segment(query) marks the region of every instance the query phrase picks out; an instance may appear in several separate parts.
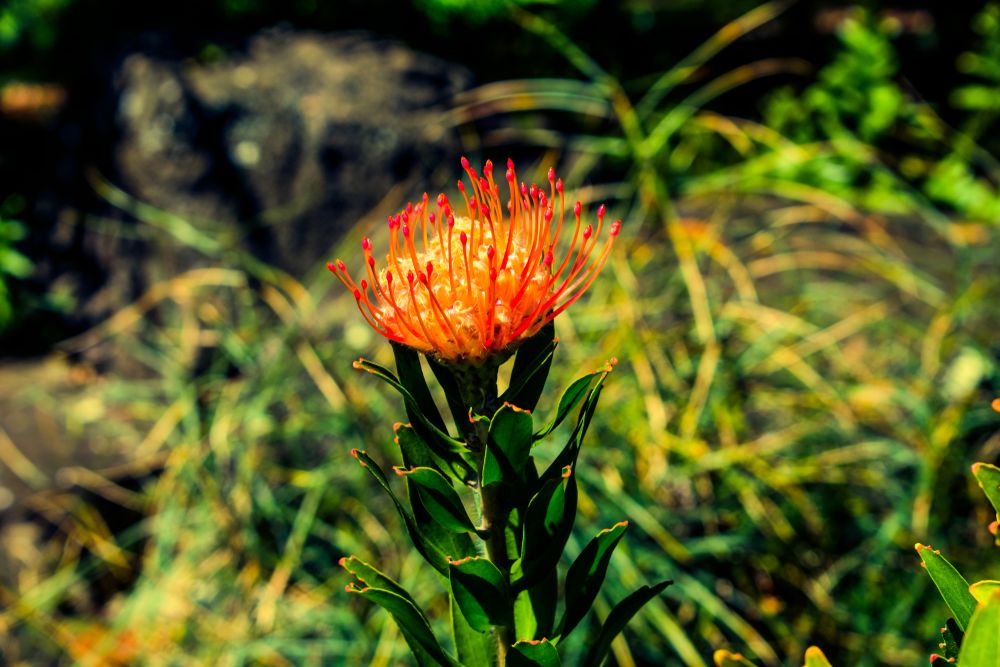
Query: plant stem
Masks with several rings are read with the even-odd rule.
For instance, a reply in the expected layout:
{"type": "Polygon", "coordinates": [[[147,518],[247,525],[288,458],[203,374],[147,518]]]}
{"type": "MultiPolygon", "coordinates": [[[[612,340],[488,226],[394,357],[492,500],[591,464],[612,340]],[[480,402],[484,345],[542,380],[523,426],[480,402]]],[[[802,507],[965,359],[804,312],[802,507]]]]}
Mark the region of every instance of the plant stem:
{"type": "MultiPolygon", "coordinates": [[[[482,523],[481,528],[488,533],[484,541],[488,559],[499,569],[508,585],[510,580],[510,561],[507,548],[506,525],[511,511],[498,495],[495,486],[484,488],[478,484],[473,488],[479,500],[482,523]]],[[[476,415],[491,415],[496,411],[497,394],[495,372],[494,368],[492,379],[480,376],[478,382],[464,383],[463,399],[476,415]]],[[[466,434],[466,445],[479,455],[479,477],[482,478],[482,470],[485,459],[489,430],[487,421],[476,421],[472,423],[466,434]]],[[[497,626],[497,666],[504,667],[508,649],[514,642],[514,628],[505,626],[497,626]]]]}

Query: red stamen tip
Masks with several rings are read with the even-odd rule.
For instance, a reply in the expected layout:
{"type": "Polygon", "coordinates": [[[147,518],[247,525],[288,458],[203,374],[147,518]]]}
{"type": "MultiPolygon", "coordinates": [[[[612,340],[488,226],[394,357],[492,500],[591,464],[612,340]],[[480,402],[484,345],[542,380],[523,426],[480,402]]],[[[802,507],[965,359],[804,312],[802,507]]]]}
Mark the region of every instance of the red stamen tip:
{"type": "Polygon", "coordinates": [[[597,214],[599,220],[603,219],[605,215],[606,209],[604,204],[601,204],[598,209],[597,214]]]}
{"type": "Polygon", "coordinates": [[[414,282],[415,278],[413,271],[408,271],[407,276],[408,282],[412,284],[414,282]]]}
{"type": "Polygon", "coordinates": [[[369,238],[365,237],[367,238],[363,238],[362,242],[362,246],[363,250],[368,251],[372,250],[372,244],[369,238]]]}
{"type": "Polygon", "coordinates": [[[368,284],[366,279],[362,279],[360,282],[360,286],[362,291],[367,291],[368,287],[368,284]]]}
{"type": "Polygon", "coordinates": [[[508,158],[507,163],[507,167],[509,171],[514,172],[515,168],[514,161],[510,158],[508,158]]]}
{"type": "Polygon", "coordinates": [[[534,184],[532,184],[529,189],[529,195],[532,199],[536,199],[537,198],[538,190],[537,186],[534,184]]]}
{"type": "Polygon", "coordinates": [[[355,287],[354,292],[354,298],[358,301],[360,301],[361,297],[361,291],[355,287]]]}
{"type": "Polygon", "coordinates": [[[547,223],[550,222],[553,217],[554,212],[552,208],[547,208],[544,215],[545,216],[545,220],[547,223]]]}
{"type": "Polygon", "coordinates": [[[426,272],[428,276],[428,277],[432,275],[433,271],[433,263],[429,260],[426,265],[426,272]]]}
{"type": "Polygon", "coordinates": [[[491,244],[487,249],[487,255],[490,260],[494,259],[495,254],[495,250],[494,248],[491,244]]]}
{"type": "Polygon", "coordinates": [[[401,228],[401,231],[404,238],[408,238],[409,237],[409,233],[410,231],[408,225],[404,223],[401,228]]]}
{"type": "Polygon", "coordinates": [[[490,189],[488,181],[484,178],[480,178],[480,181],[479,181],[481,189],[485,191],[489,191],[490,189]]]}
{"type": "Polygon", "coordinates": [[[522,195],[527,195],[528,191],[526,184],[522,182],[520,188],[522,195]]]}
{"type": "Polygon", "coordinates": [[[612,225],[610,232],[611,236],[615,237],[619,234],[622,222],[620,220],[616,220],[612,225]]]}
{"type": "Polygon", "coordinates": [[[582,205],[580,202],[576,202],[574,206],[574,215],[578,218],[579,218],[582,212],[582,205]]]}
{"type": "Polygon", "coordinates": [[[585,241],[589,239],[593,232],[593,230],[592,225],[588,224],[583,233],[583,238],[585,241]]]}
{"type": "Polygon", "coordinates": [[[544,264],[549,267],[551,267],[554,261],[554,257],[552,251],[548,250],[544,258],[544,264]]]}
{"type": "Polygon", "coordinates": [[[561,194],[562,192],[563,194],[564,188],[563,181],[560,179],[558,179],[555,186],[557,191],[561,194]]]}
{"type": "Polygon", "coordinates": [[[453,228],[455,224],[455,219],[453,215],[449,215],[448,218],[448,224],[449,228],[453,228]]]}
{"type": "Polygon", "coordinates": [[[427,275],[423,272],[421,271],[419,272],[418,273],[418,281],[426,285],[428,281],[427,275]]]}
{"type": "Polygon", "coordinates": [[[387,282],[390,287],[393,281],[393,275],[392,271],[387,271],[386,274],[386,279],[387,282]]]}
{"type": "Polygon", "coordinates": [[[490,160],[487,160],[485,164],[483,169],[484,175],[488,178],[492,175],[493,165],[490,160]]]}
{"type": "Polygon", "coordinates": [[[464,184],[461,180],[457,182],[457,186],[460,192],[465,193],[465,188],[464,184]]]}
{"type": "Polygon", "coordinates": [[[468,170],[470,166],[470,164],[467,158],[463,156],[461,158],[461,164],[464,169],[468,170]]]}
{"type": "Polygon", "coordinates": [[[444,193],[439,193],[436,200],[439,207],[443,207],[447,205],[448,201],[444,193]]]}
{"type": "Polygon", "coordinates": [[[336,265],[339,270],[343,272],[346,272],[346,266],[342,260],[338,259],[336,261],[336,265]]]}
{"type": "Polygon", "coordinates": [[[375,264],[375,260],[373,256],[369,256],[367,261],[369,266],[373,268],[374,268],[375,264]]]}
{"type": "Polygon", "coordinates": [[[460,241],[463,246],[467,245],[468,240],[468,236],[467,235],[464,231],[460,233],[460,241]]]}
{"type": "Polygon", "coordinates": [[[554,182],[555,178],[555,174],[554,170],[555,169],[550,167],[548,171],[548,179],[550,183],[554,182]]]}
{"type": "Polygon", "coordinates": [[[429,221],[432,225],[436,220],[436,216],[432,211],[428,216],[429,221]]]}
{"type": "Polygon", "coordinates": [[[336,269],[333,263],[329,261],[326,265],[329,271],[336,273],[336,269]]]}
{"type": "Polygon", "coordinates": [[[508,182],[513,182],[515,179],[515,174],[513,170],[509,168],[508,168],[506,172],[505,177],[508,182]]]}

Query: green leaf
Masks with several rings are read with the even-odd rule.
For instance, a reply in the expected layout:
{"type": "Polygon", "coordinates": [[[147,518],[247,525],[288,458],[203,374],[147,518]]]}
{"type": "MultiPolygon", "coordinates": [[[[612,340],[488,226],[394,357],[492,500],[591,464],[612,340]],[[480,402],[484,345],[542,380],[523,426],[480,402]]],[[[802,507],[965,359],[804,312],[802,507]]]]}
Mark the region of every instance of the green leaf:
{"type": "Polygon", "coordinates": [[[558,581],[556,569],[551,570],[540,576],[538,581],[529,588],[518,593],[514,601],[514,610],[516,634],[518,639],[527,641],[551,637],[554,625],[556,607],[558,600],[558,581]]]}
{"type": "Polygon", "coordinates": [[[396,594],[415,604],[410,595],[404,588],[392,579],[369,564],[354,556],[340,558],[339,564],[357,579],[363,583],[365,587],[382,589],[396,594]]]}
{"type": "Polygon", "coordinates": [[[740,653],[734,653],[721,649],[714,652],[713,659],[716,667],[756,667],[753,663],[748,660],[740,653]]]}
{"type": "Polygon", "coordinates": [[[473,629],[480,631],[487,631],[493,626],[512,626],[511,607],[508,591],[504,576],[494,564],[484,557],[473,556],[458,560],[449,561],[449,578],[454,599],[463,615],[473,629]]]}
{"type": "MultiPolygon", "coordinates": [[[[369,360],[361,359],[354,362],[354,367],[367,372],[381,379],[394,388],[403,397],[407,413],[413,427],[443,464],[442,471],[453,475],[457,479],[464,482],[474,478],[476,474],[475,466],[467,459],[468,451],[462,441],[453,438],[435,423],[433,416],[428,417],[420,407],[420,402],[389,369],[369,360]]],[[[443,425],[439,414],[436,414],[436,421],[443,425]]]]}
{"type": "Polygon", "coordinates": [[[465,405],[460,387],[454,375],[450,369],[434,360],[431,356],[426,356],[428,363],[438,382],[443,390],[457,430],[461,435],[468,426],[468,416],[469,406],[465,405]]]}
{"type": "Polygon", "coordinates": [[[525,410],[534,410],[541,395],[551,366],[553,354],[558,342],[554,335],[554,322],[549,322],[536,334],[524,342],[517,351],[512,369],[509,387],[500,398],[500,402],[508,402],[525,410]]]}
{"type": "Polygon", "coordinates": [[[954,616],[956,621],[961,629],[965,630],[974,611],[976,603],[975,599],[969,591],[969,584],[962,576],[939,552],[925,545],[917,544],[915,547],[922,560],[924,566],[938,590],[954,616]]]}
{"type": "Polygon", "coordinates": [[[993,507],[996,514],[1000,519],[1000,469],[996,466],[980,462],[972,465],[972,471],[977,480],[993,507]]]}
{"type": "Polygon", "coordinates": [[[613,364],[606,367],[599,375],[596,382],[590,390],[580,409],[575,427],[563,449],[550,464],[541,477],[547,479],[555,476],[565,466],[575,466],[577,458],[582,447],[583,441],[595,412],[605,380],[613,368],[613,364]]]}
{"type": "Polygon", "coordinates": [[[942,635],[942,640],[941,644],[944,651],[944,658],[957,660],[959,652],[959,647],[965,634],[960,630],[955,622],[953,618],[948,618],[945,627],[939,628],[942,635]]]}
{"type": "Polygon", "coordinates": [[[459,661],[464,665],[472,666],[479,665],[490,665],[495,661],[497,640],[490,632],[480,632],[471,627],[465,617],[458,608],[455,599],[454,591],[452,589],[449,596],[449,610],[451,618],[452,632],[459,661]]]}
{"type": "Polygon", "coordinates": [[[1000,667],[1000,593],[994,593],[986,602],[978,607],[970,621],[962,643],[957,664],[961,667],[1000,667]]]}
{"type": "Polygon", "coordinates": [[[584,667],[599,667],[603,662],[610,648],[612,642],[639,610],[673,582],[667,579],[652,586],[644,585],[621,601],[612,609],[604,623],[600,632],[594,643],[587,651],[587,658],[584,663],[584,667]]]}
{"type": "Polygon", "coordinates": [[[546,639],[539,640],[523,640],[515,643],[507,656],[507,667],[558,667],[562,665],[559,655],[554,645],[546,639]]]}
{"type": "Polygon", "coordinates": [[[442,649],[433,634],[426,618],[412,602],[391,591],[369,587],[361,588],[349,585],[347,590],[377,604],[387,611],[394,619],[416,660],[421,667],[460,667],[459,663],[442,649]]]}
{"type": "Polygon", "coordinates": [[[983,580],[972,584],[969,588],[970,592],[978,603],[984,603],[995,593],[1000,590],[1000,581],[992,580],[983,580]]]}
{"type": "Polygon", "coordinates": [[[525,479],[525,469],[530,460],[533,424],[531,413],[505,402],[494,415],[490,422],[487,446],[488,450],[484,463],[482,485],[486,486],[490,484],[504,481],[516,485],[525,479]]]}
{"type": "Polygon", "coordinates": [[[410,469],[395,468],[396,473],[402,476],[415,486],[424,506],[433,518],[446,529],[457,533],[476,532],[476,529],[468,515],[463,502],[449,480],[436,470],[429,467],[418,467],[410,469]]]}
{"type": "Polygon", "coordinates": [[[604,371],[589,374],[574,381],[561,396],[554,419],[533,436],[536,441],[547,436],[559,426],[586,395],[594,378],[604,374],[604,371]]]}
{"type": "Polygon", "coordinates": [[[381,468],[365,451],[353,449],[351,453],[379,484],[387,492],[404,522],[408,534],[415,547],[428,563],[443,575],[447,575],[447,554],[442,551],[434,541],[427,539],[418,525],[412,513],[404,506],[390,486],[388,480],[381,468]]]}
{"type": "Polygon", "coordinates": [[[414,406],[406,405],[407,413],[412,423],[416,421],[411,413],[412,410],[419,410],[427,419],[431,423],[443,432],[446,432],[446,426],[434,401],[423,374],[419,353],[410,347],[394,341],[390,341],[394,356],[400,384],[406,388],[416,402],[414,406]]]}
{"type": "Polygon", "coordinates": [[[577,487],[571,466],[566,466],[558,477],[544,482],[541,489],[530,501],[525,513],[520,557],[516,560],[511,569],[512,585],[516,591],[527,589],[558,564],[575,520],[577,501],[577,487]]]}
{"type": "Polygon", "coordinates": [[[559,625],[557,636],[560,640],[569,634],[590,610],[604,581],[614,549],[622,538],[628,526],[628,522],[621,522],[610,528],[602,531],[589,542],[569,569],[565,582],[565,611],[559,625]]]}
{"type": "Polygon", "coordinates": [[[803,667],[832,667],[822,650],[815,646],[809,646],[805,653],[805,662],[803,667]]]}

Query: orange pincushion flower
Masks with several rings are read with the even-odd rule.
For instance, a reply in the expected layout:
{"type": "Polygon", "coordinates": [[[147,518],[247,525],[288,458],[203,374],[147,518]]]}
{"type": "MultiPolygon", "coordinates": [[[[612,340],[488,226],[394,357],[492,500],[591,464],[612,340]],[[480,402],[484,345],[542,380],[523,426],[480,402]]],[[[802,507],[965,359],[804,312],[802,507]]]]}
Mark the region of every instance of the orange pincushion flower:
{"type": "Polygon", "coordinates": [[[464,157],[461,164],[472,181],[471,195],[460,179],[457,186],[464,200],[465,215],[455,212],[445,194],[438,195],[434,212],[425,193],[421,201],[388,218],[390,240],[386,266],[378,269],[368,237],[362,241],[368,276],[355,283],[341,260],[327,266],[354,295],[367,323],[386,338],[434,355],[442,361],[480,364],[489,357],[510,351],[566,309],[586,291],[604,265],[622,223],[615,220],[601,249],[595,253],[606,212],[603,205],[598,208],[596,228],[581,225],[581,203],[573,206],[574,232],[564,252],[557,247],[565,222],[564,186],[550,168],[548,193],[535,185],[517,184],[513,162],[509,160],[506,177],[509,199],[505,206],[501,204],[500,186],[494,182],[492,162],[487,161],[480,177],[464,157]]]}

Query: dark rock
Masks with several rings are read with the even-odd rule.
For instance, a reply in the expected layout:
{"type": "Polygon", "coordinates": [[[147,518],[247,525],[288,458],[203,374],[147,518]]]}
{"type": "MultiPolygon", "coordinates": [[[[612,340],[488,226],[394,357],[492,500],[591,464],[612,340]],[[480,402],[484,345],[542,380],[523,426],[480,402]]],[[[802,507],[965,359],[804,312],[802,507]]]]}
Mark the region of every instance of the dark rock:
{"type": "Polygon", "coordinates": [[[332,36],[313,33],[270,32],[253,39],[247,52],[212,65],[168,62],[137,54],[126,58],[119,74],[117,116],[122,138],[115,148],[116,180],[139,200],[172,212],[207,229],[236,234],[257,257],[297,274],[321,260],[338,235],[370,210],[401,180],[424,177],[441,163],[455,160],[456,141],[442,123],[442,114],[452,97],[471,83],[465,69],[410,51],[399,45],[356,34],[332,36]]]}

